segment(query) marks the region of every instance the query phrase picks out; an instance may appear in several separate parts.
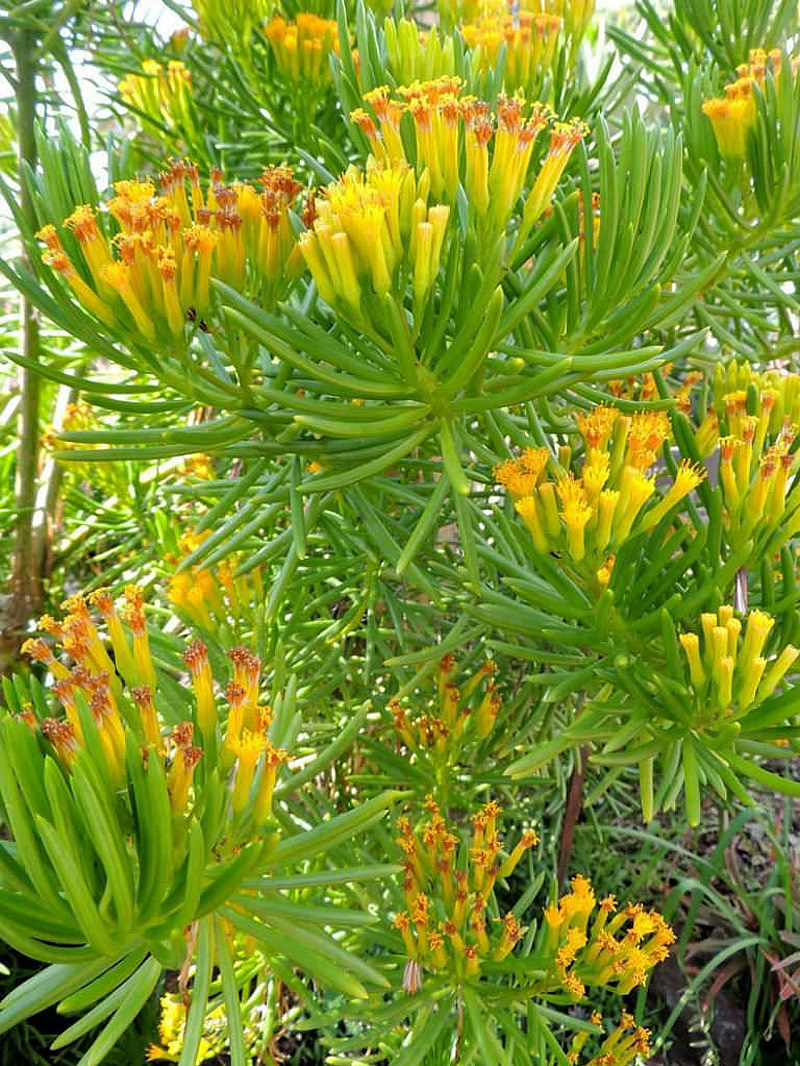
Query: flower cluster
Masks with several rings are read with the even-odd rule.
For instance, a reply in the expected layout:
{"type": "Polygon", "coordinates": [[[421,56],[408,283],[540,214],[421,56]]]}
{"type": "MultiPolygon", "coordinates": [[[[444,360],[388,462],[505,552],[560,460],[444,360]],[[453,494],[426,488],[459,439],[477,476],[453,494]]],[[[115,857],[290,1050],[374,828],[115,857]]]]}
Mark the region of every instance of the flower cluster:
{"type": "Polygon", "coordinates": [[[590,881],[578,874],[571,880],[571,890],[556,903],[545,909],[541,939],[537,951],[537,960],[548,973],[548,981],[552,991],[560,990],[573,1001],[583,1000],[587,987],[612,989],[623,996],[645,982],[649,971],[669,955],[669,946],[675,939],[673,931],[659,913],[645,910],[640,904],[629,905],[618,911],[615,898],[611,895],[598,902],[590,881]]]}
{"type": "Polygon", "coordinates": [[[748,74],[725,86],[723,97],[710,98],[703,102],[702,112],[710,119],[720,154],[726,159],[735,160],[742,160],[746,153],[748,137],[755,125],[757,116],[757,106],[753,91],[755,82],[748,74]]]}
{"type": "Polygon", "coordinates": [[[425,805],[429,818],[415,830],[406,816],[398,820],[398,843],[404,855],[406,909],[396,915],[394,924],[402,936],[408,960],[404,976],[404,987],[408,993],[419,989],[423,969],[446,974],[455,984],[479,975],[483,960],[503,960],[512,950],[523,934],[520,925],[513,912],[494,920],[489,917],[489,908],[496,879],[508,877],[527,850],[539,842],[534,830],[525,831],[512,851],[505,853],[497,831],[497,819],[502,809],[494,802],[489,802],[472,817],[472,834],[459,836],[448,825],[432,797],[428,796],[425,805]]]}
{"type": "MultiPolygon", "coordinates": [[[[147,1061],[167,1060],[175,1062],[179,1061],[183,1047],[187,1018],[187,1007],[182,996],[172,993],[165,993],[160,1000],[160,1008],[159,1031],[160,1045],[151,1044],[147,1051],[147,1061]]],[[[218,1006],[206,1013],[203,1025],[203,1034],[195,1061],[198,1064],[222,1055],[226,1049],[226,1017],[224,1007],[218,1006]]]]}
{"type": "Polygon", "coordinates": [[[548,12],[520,12],[517,16],[505,15],[500,18],[486,17],[476,22],[463,24],[459,29],[465,42],[472,51],[472,70],[486,72],[497,68],[501,49],[505,46],[504,88],[510,92],[522,91],[532,96],[541,84],[543,74],[552,67],[564,20],[548,12]]]}
{"type": "Polygon", "coordinates": [[[789,474],[798,466],[794,449],[795,427],[791,419],[780,420],[772,418],[779,401],[779,392],[766,387],[754,396],[743,390],[728,393],[724,399],[725,410],[720,426],[728,431],[719,438],[719,473],[725,508],[725,520],[733,534],[746,538],[756,533],[771,532],[782,524],[785,540],[800,528],[800,494],[796,488],[788,489],[789,474]]]}
{"type": "Polygon", "coordinates": [[[30,658],[46,667],[55,680],[51,688],[64,714],[28,722],[43,734],[67,770],[84,752],[108,777],[114,788],[121,788],[132,771],[129,746],[139,749],[144,767],[154,760],[163,761],[164,784],[174,818],[188,813],[195,805],[192,800],[195,769],[204,757],[231,777],[231,804],[234,820],[248,816],[251,833],[260,831],[269,820],[277,770],[288,755],[270,743],[267,733],[272,718],[269,708],[259,704],[261,665],[259,658],[243,646],[228,652],[234,675],[225,690],[227,711],[221,723],[207,648],[198,640],[189,645],[184,656],[195,698],[192,716],[169,727],[174,717],[162,700],[145,617],[143,592],[137,586],[127,586],[121,612],[108,589],[95,590],[88,599],[76,595],[63,604],[68,613],[61,621],[45,615],[39,627],[52,636],[72,663],[69,667],[43,638],[30,638],[22,649],[30,658]],[[104,621],[111,655],[90,608],[94,607],[104,621]],[[194,744],[196,731],[201,744],[194,744]]]}
{"type": "Polygon", "coordinates": [[[307,86],[324,87],[332,81],[328,56],[339,51],[337,24],[334,20],[326,19],[309,12],[298,12],[294,22],[287,22],[282,16],[274,15],[268,22],[264,31],[272,49],[278,70],[283,77],[289,81],[307,86]]]}
{"type": "MultiPolygon", "coordinates": [[[[637,1026],[634,1017],[627,1012],[623,1012],[619,1024],[603,1042],[592,1057],[584,1060],[584,1066],[627,1066],[640,1056],[647,1058],[651,1055],[650,1032],[646,1028],[637,1026]]],[[[588,1032],[580,1032],[573,1039],[566,1059],[571,1066],[577,1066],[581,1061],[581,1053],[590,1037],[588,1032]]],[[[599,1026],[602,1022],[602,1015],[598,1012],[593,1012],[590,1018],[591,1023],[599,1026]]]]}
{"type": "Polygon", "coordinates": [[[308,230],[298,241],[299,248],[323,299],[332,306],[341,306],[357,315],[368,294],[386,295],[392,288],[394,274],[401,269],[410,273],[415,300],[419,303],[426,297],[438,274],[451,208],[442,204],[428,205],[428,181],[417,177],[406,163],[383,165],[370,161],[365,172],[352,167],[337,181],[327,186],[314,202],[308,230]]]}
{"type": "MultiPolygon", "coordinates": [[[[528,107],[520,97],[499,97],[496,120],[490,113],[490,104],[462,94],[463,85],[458,77],[444,77],[399,88],[396,96],[385,86],[365,94],[364,101],[370,110],[358,109],[350,116],[366,136],[375,159],[391,162],[407,159],[400,133],[401,117],[409,113],[415,133],[415,161],[418,173],[428,173],[432,195],[454,203],[460,184],[465,190],[470,208],[483,228],[491,232],[502,232],[526,185],[537,134],[551,123],[552,116],[548,108],[536,102],[528,107]]],[[[587,131],[583,122],[556,123],[551,131],[550,146],[525,200],[518,242],[522,241],[547,208],[572,151],[587,131]]]]}
{"type": "Polygon", "coordinates": [[[43,260],[64,277],[83,307],[107,325],[132,330],[143,342],[152,343],[157,336],[183,339],[185,322],[208,311],[210,297],[211,275],[243,289],[247,283],[257,293],[269,304],[283,286],[294,243],[288,212],[300,189],[287,166],[267,167],[260,180],[261,191],[248,184],[224,185],[220,171],[212,171],[210,184],[204,194],[196,166],[177,161],[158,177],[159,192],[152,181],[120,181],[114,186],[115,196],[104,206],[119,228],[112,240],[107,237],[92,206],[82,204],[63,222],[81,252],[77,259],[71,260],[54,225],[47,225],[37,234],[47,247],[43,260]]]}
{"type": "Polygon", "coordinates": [[[446,25],[458,26],[463,31],[464,26],[483,20],[498,22],[505,18],[517,19],[521,22],[528,17],[545,14],[559,20],[559,26],[563,26],[565,35],[578,44],[582,38],[594,12],[594,0],[498,0],[438,0],[438,8],[441,21],[446,25]]]}
{"type": "MultiPolygon", "coordinates": [[[[616,379],[609,382],[609,391],[614,398],[642,403],[658,399],[658,388],[654,374],[647,371],[622,379],[616,379]]],[[[692,407],[692,391],[704,378],[702,371],[690,371],[681,375],[680,383],[673,387],[672,394],[678,408],[685,414],[690,414],[692,407]]],[[[660,370],[665,380],[673,369],[673,363],[665,363],[660,370]]],[[[711,451],[702,453],[705,458],[711,451]]]]}
{"type": "MultiPolygon", "coordinates": [[[[771,446],[784,431],[794,432],[800,424],[800,375],[771,370],[761,373],[755,372],[749,363],[730,361],[725,368],[719,363],[715,368],[712,393],[713,402],[705,410],[702,406],[696,415],[699,423],[695,431],[695,442],[700,455],[705,458],[713,454],[720,445],[720,437],[731,435],[733,431],[728,411],[729,407],[736,423],[741,406],[741,395],[745,396],[745,414],[761,418],[767,407],[769,416],[766,426],[766,439],[771,446]]],[[[688,374],[685,384],[690,388],[682,390],[678,397],[682,409],[689,415],[692,411],[691,388],[701,379],[688,374]]]]}
{"type": "MultiPolygon", "coordinates": [[[[654,376],[651,372],[646,372],[640,375],[626,379],[619,379],[609,382],[609,391],[615,399],[632,400],[638,402],[647,402],[657,398],[657,388],[654,376]]],[[[664,366],[664,374],[668,372],[668,367],[664,366]]]]}
{"type": "MultiPolygon", "coordinates": [[[[780,49],[766,50],[759,48],[750,50],[748,63],[742,64],[736,69],[737,79],[724,87],[724,96],[705,100],[701,109],[711,122],[720,154],[725,158],[735,161],[742,160],[746,154],[748,138],[756,123],[758,110],[755,94],[756,87],[762,88],[769,72],[778,83],[784,67],[784,55],[780,49]]],[[[796,77],[798,62],[797,58],[791,57],[792,78],[796,77]]]]}
{"type": "Polygon", "coordinates": [[[436,713],[421,713],[412,718],[398,700],[392,700],[390,706],[397,735],[410,752],[426,750],[438,760],[448,763],[457,760],[462,747],[471,739],[483,740],[491,733],[501,706],[501,701],[493,675],[496,669],[493,660],[488,660],[465,682],[459,685],[454,681],[456,663],[452,655],[445,655],[438,666],[436,713]]]}
{"type": "MultiPolygon", "coordinates": [[[[779,83],[785,64],[785,57],[780,48],[775,48],[768,51],[762,48],[755,48],[750,50],[747,63],[739,65],[736,69],[738,78],[751,77],[757,85],[763,86],[768,74],[771,73],[776,83],[779,83]]],[[[790,56],[789,60],[793,79],[796,77],[800,60],[797,56],[790,56]]]]}
{"type": "Polygon", "coordinates": [[[744,624],[736,617],[732,605],[722,605],[716,613],[708,612],[701,615],[701,636],[693,632],[682,633],[679,638],[687,659],[691,681],[702,716],[711,722],[740,717],[753,705],[761,703],[773,693],[800,654],[800,650],[788,643],[776,657],[769,659],[763,652],[775,620],[763,610],[753,610],[747,615],[744,624]]]}
{"type": "Polygon", "coordinates": [[[120,81],[118,87],[122,101],[129,107],[135,110],[146,123],[161,126],[166,122],[173,126],[180,126],[187,121],[189,104],[192,97],[191,75],[184,63],[171,59],[165,67],[155,59],[143,60],[141,74],[130,74],[120,81]]]}
{"type": "MultiPolygon", "coordinates": [[[[79,400],[66,406],[61,424],[61,430],[71,432],[76,431],[81,432],[90,431],[98,428],[94,408],[84,400],[79,400]]],[[[67,449],[79,447],[87,447],[87,445],[76,445],[58,441],[59,429],[52,425],[42,435],[42,447],[49,451],[61,446],[67,449]]],[[[104,475],[102,470],[96,476],[101,479],[104,475]]]]}
{"type": "MultiPolygon", "coordinates": [[[[222,919],[221,926],[240,973],[245,967],[257,974],[255,981],[245,986],[240,1001],[240,1013],[245,1047],[250,1060],[256,1062],[262,1059],[270,1042],[270,1010],[264,1001],[267,997],[268,982],[271,978],[270,961],[261,951],[254,938],[237,932],[228,920],[222,919]]],[[[179,1062],[183,1053],[188,1014],[187,1003],[192,991],[182,994],[182,986],[179,982],[179,992],[165,992],[160,999],[160,1014],[158,1027],[159,1043],[150,1044],[146,1053],[147,1062],[160,1061],[179,1062]]],[[[217,997],[211,997],[202,1024],[202,1033],[194,1066],[210,1061],[217,1062],[230,1056],[230,1028],[226,1008],[217,997]]]]}
{"type": "Polygon", "coordinates": [[[201,545],[209,534],[185,534],[179,541],[179,554],[166,556],[167,564],[176,568],[169,581],[168,598],[181,615],[185,615],[192,625],[218,635],[231,628],[237,633],[241,623],[251,619],[253,611],[265,601],[261,569],[257,567],[240,576],[235,575],[240,560],[236,555],[230,556],[209,567],[201,564],[178,570],[179,564],[201,545]]]}
{"type": "Polygon", "coordinates": [[[713,387],[714,408],[724,432],[731,432],[726,422],[728,395],[744,391],[748,394],[748,414],[760,414],[763,404],[761,393],[768,392],[773,398],[768,429],[770,436],[776,436],[785,422],[796,427],[800,424],[800,374],[773,369],[757,373],[748,361],[731,361],[725,366],[721,363],[717,363],[714,370],[713,387]]]}
{"type": "Polygon", "coordinates": [[[648,473],[668,435],[670,425],[664,412],[647,411],[625,417],[614,408],[601,406],[578,416],[578,425],[585,446],[583,463],[579,477],[568,471],[571,455],[565,452],[557,466],[548,448],[527,448],[518,459],[504,461],[494,469],[497,480],[506,487],[515,502],[515,508],[530,531],[536,551],[543,553],[565,549],[571,561],[587,567],[602,587],[609,582],[617,549],[631,534],[635,524],[639,530],[651,529],[704,479],[704,469],[684,461],[663,496],[649,508],[645,507],[656,492],[656,476],[648,473]],[[558,471],[554,477],[549,476],[549,468],[558,471]]]}
{"type": "Polygon", "coordinates": [[[66,405],[60,425],[52,424],[42,434],[42,447],[45,452],[58,453],[58,459],[51,458],[62,466],[63,476],[80,484],[82,489],[95,493],[99,490],[105,494],[107,498],[115,496],[119,499],[128,498],[133,484],[141,484],[140,479],[145,475],[137,464],[120,464],[93,461],[92,454],[102,449],[103,445],[84,440],[77,442],[64,440],[64,436],[74,433],[91,433],[101,428],[97,408],[83,399],[66,405]]]}

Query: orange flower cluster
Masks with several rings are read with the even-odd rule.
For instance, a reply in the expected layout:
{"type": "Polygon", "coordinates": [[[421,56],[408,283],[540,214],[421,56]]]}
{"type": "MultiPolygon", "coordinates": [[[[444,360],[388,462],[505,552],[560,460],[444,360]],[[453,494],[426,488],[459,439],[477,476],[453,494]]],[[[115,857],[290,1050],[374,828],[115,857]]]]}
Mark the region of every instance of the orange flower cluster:
{"type": "Polygon", "coordinates": [[[429,183],[417,178],[406,163],[378,164],[371,158],[364,173],[352,166],[335,182],[329,184],[315,200],[308,218],[308,230],[299,238],[298,247],[323,299],[332,306],[339,307],[360,318],[373,293],[381,297],[390,293],[398,271],[404,268],[411,279],[417,310],[428,295],[439,273],[451,209],[445,204],[428,204],[429,183]]]}
{"type": "Polygon", "coordinates": [[[615,897],[609,896],[598,903],[590,881],[578,874],[571,880],[571,891],[545,910],[543,931],[537,958],[548,972],[551,989],[564,991],[573,1001],[583,1000],[587,987],[604,987],[623,995],[645,982],[649,971],[669,955],[669,945],[675,941],[674,933],[661,915],[654,911],[647,911],[639,904],[629,905],[618,912],[615,897]]]}
{"type": "Polygon", "coordinates": [[[531,16],[545,15],[559,20],[559,24],[563,25],[565,36],[573,42],[573,50],[585,33],[594,12],[595,0],[455,0],[454,0],[438,0],[437,5],[441,19],[446,24],[459,26],[462,30],[465,25],[481,20],[493,20],[497,25],[504,17],[515,18],[521,22],[531,16]]]}
{"type": "MultiPolygon", "coordinates": [[[[651,1055],[650,1032],[646,1028],[637,1026],[634,1017],[627,1012],[623,1012],[619,1025],[602,1043],[596,1054],[586,1061],[584,1066],[627,1066],[640,1056],[647,1058],[651,1055]]],[[[581,1053],[589,1038],[587,1031],[574,1036],[567,1059],[570,1066],[578,1066],[581,1060],[581,1053]]],[[[599,1012],[593,1012],[590,1018],[591,1024],[600,1025],[603,1019],[599,1012]]]]}
{"type": "MultiPolygon", "coordinates": [[[[210,567],[199,564],[173,573],[169,581],[168,594],[170,602],[198,628],[217,633],[231,624],[236,631],[241,622],[249,618],[253,609],[264,602],[264,592],[261,568],[257,567],[242,576],[235,576],[240,560],[235,553],[210,567]]],[[[175,568],[210,535],[206,533],[200,535],[186,534],[179,541],[179,555],[167,557],[166,562],[175,568]]]]}
{"type": "Polygon", "coordinates": [[[779,402],[779,391],[765,387],[754,397],[748,398],[748,392],[739,390],[725,394],[723,422],[728,431],[726,435],[719,438],[720,477],[728,526],[735,535],[747,538],[756,532],[772,531],[784,522],[785,540],[800,529],[800,494],[796,487],[789,491],[788,482],[790,473],[797,468],[797,457],[793,446],[796,428],[790,419],[784,420],[773,434],[773,413],[779,402]]]}
{"type": "MultiPolygon", "coordinates": [[[[417,171],[428,173],[433,196],[454,202],[460,185],[464,187],[473,214],[490,230],[503,230],[526,185],[534,147],[539,132],[550,124],[552,116],[548,108],[536,102],[528,107],[520,97],[499,97],[496,120],[491,116],[489,103],[462,94],[462,79],[447,76],[398,88],[396,97],[387,86],[374,89],[363,98],[368,108],[355,110],[350,117],[365,135],[377,160],[394,161],[407,159],[400,134],[400,120],[405,113],[411,116],[415,132],[417,171]]],[[[551,130],[550,148],[525,198],[520,241],[546,210],[572,151],[588,130],[582,122],[556,123],[551,130]]]]}
{"type": "MultiPolygon", "coordinates": [[[[609,382],[609,391],[614,398],[640,402],[646,402],[658,399],[658,391],[654,374],[650,371],[624,379],[619,379],[609,382]]],[[[692,410],[692,390],[705,379],[702,371],[690,371],[682,375],[680,383],[672,392],[679,410],[688,416],[692,410]]],[[[672,363],[667,363],[660,369],[665,379],[672,370],[672,363]]],[[[711,452],[703,452],[704,457],[711,452]]]]}
{"type": "Polygon", "coordinates": [[[559,16],[546,12],[533,13],[524,11],[515,16],[505,15],[498,19],[488,16],[472,23],[462,24],[460,31],[468,47],[476,51],[472,66],[484,71],[497,68],[500,50],[505,46],[505,71],[503,85],[511,92],[522,90],[531,96],[540,84],[544,73],[553,65],[563,21],[559,16]]]}
{"type": "MultiPolygon", "coordinates": [[[[747,63],[740,64],[735,70],[739,79],[749,77],[760,86],[764,85],[768,72],[771,72],[776,82],[780,80],[784,66],[784,55],[780,48],[776,48],[768,51],[762,48],[750,49],[747,63]]],[[[793,78],[796,74],[800,60],[792,55],[790,62],[793,78]]]]}
{"type": "Polygon", "coordinates": [[[775,444],[780,437],[795,435],[800,423],[800,374],[773,370],[756,373],[748,362],[731,361],[724,367],[720,363],[715,367],[713,383],[713,403],[704,414],[700,411],[701,423],[696,432],[695,439],[700,454],[704,457],[713,454],[720,442],[720,434],[742,437],[748,417],[755,417],[759,424],[759,434],[764,436],[763,446],[775,444]]]}
{"type": "MultiPolygon", "coordinates": [[[[88,431],[98,428],[94,410],[90,404],[83,400],[79,400],[76,402],[67,404],[64,413],[61,425],[61,431],[88,431]]],[[[52,426],[43,432],[41,442],[43,448],[49,451],[58,448],[85,448],[90,446],[85,444],[76,445],[58,441],[59,428],[52,426]]]]}
{"type": "Polygon", "coordinates": [[[309,12],[298,12],[294,22],[288,22],[278,14],[271,18],[264,31],[273,51],[278,69],[285,78],[294,82],[318,87],[330,85],[331,75],[329,63],[330,54],[339,52],[337,21],[323,18],[309,12]]]}
{"type": "Polygon", "coordinates": [[[531,830],[524,833],[515,848],[504,856],[496,825],[501,808],[491,801],[472,817],[471,840],[453,833],[430,794],[425,804],[429,819],[415,830],[406,816],[398,819],[399,845],[404,854],[406,909],[395,916],[394,924],[402,936],[408,960],[404,977],[404,988],[410,993],[419,989],[423,968],[438,973],[447,973],[456,984],[479,975],[483,959],[502,960],[511,952],[523,933],[514,913],[509,913],[492,928],[487,919],[487,907],[497,878],[506,878],[514,869],[526,850],[538,843],[538,835],[531,830]]]}
{"type": "MultiPolygon", "coordinates": [[[[750,51],[748,63],[737,66],[737,79],[724,87],[724,96],[703,101],[702,110],[711,122],[720,153],[723,157],[736,161],[743,159],[746,153],[748,137],[756,125],[758,109],[754,91],[757,87],[762,89],[769,71],[778,83],[784,71],[784,56],[780,49],[774,49],[768,52],[759,47],[750,51]]],[[[791,78],[796,78],[799,60],[795,57],[791,57],[791,78]]]]}
{"type": "Polygon", "coordinates": [[[247,287],[269,304],[277,297],[291,268],[294,243],[288,212],[300,189],[287,166],[267,167],[260,180],[261,192],[249,184],[224,185],[221,172],[215,170],[204,194],[196,165],[176,161],[158,178],[159,192],[152,181],[120,181],[114,187],[115,195],[105,206],[119,228],[111,241],[98,221],[95,207],[80,205],[62,224],[74,236],[81,256],[71,261],[53,224],[45,226],[38,235],[48,249],[43,258],[66,281],[82,306],[106,325],[127,328],[149,344],[159,336],[182,340],[186,323],[207,312],[210,301],[210,277],[216,277],[242,290],[247,287]]]}
{"type": "Polygon", "coordinates": [[[63,717],[27,718],[32,729],[39,729],[68,769],[83,751],[103,768],[115,788],[124,787],[131,739],[141,750],[145,768],[151,759],[163,759],[170,805],[175,817],[189,809],[195,767],[203,756],[220,761],[222,769],[231,775],[233,817],[248,815],[257,830],[268,820],[278,768],[288,755],[271,744],[266,734],[272,718],[269,708],[259,705],[261,660],[243,646],[229,652],[234,674],[226,689],[227,711],[221,724],[207,649],[199,640],[188,646],[184,657],[196,699],[193,717],[168,730],[159,711],[159,684],[149,642],[142,589],[128,585],[120,612],[109,590],[98,589],[87,598],[75,596],[65,602],[66,616],[62,621],[45,615],[38,624],[42,630],[52,636],[73,664],[68,666],[45,639],[30,638],[22,648],[26,655],[47,668],[54,678],[52,690],[64,712],[63,717]],[[90,607],[94,607],[105,624],[107,635],[101,635],[90,607]],[[193,744],[196,729],[202,744],[193,744]]]}
{"type": "Polygon", "coordinates": [[[702,105],[703,114],[710,120],[720,154],[725,158],[735,161],[743,159],[746,153],[748,138],[755,125],[757,116],[757,104],[753,92],[755,81],[749,75],[738,79],[724,88],[725,96],[705,100],[702,105]]]}
{"type": "MultiPolygon", "coordinates": [[[[627,417],[614,408],[602,406],[578,415],[578,427],[584,443],[584,458],[580,476],[561,472],[549,478],[548,467],[555,466],[549,448],[526,449],[519,458],[506,460],[495,468],[495,478],[511,492],[517,510],[531,533],[535,549],[542,553],[565,549],[573,563],[582,563],[594,572],[600,585],[609,584],[615,551],[629,537],[636,522],[639,529],[651,529],[703,480],[706,471],[689,463],[682,463],[673,481],[661,499],[649,509],[645,507],[657,488],[655,476],[647,474],[669,434],[669,422],[664,412],[646,411],[627,417]]],[[[569,468],[571,452],[563,453],[561,468],[569,468]]]]}
{"type": "MultiPolygon", "coordinates": [[[[73,596],[63,604],[67,614],[62,621],[46,615],[39,620],[39,628],[52,636],[73,664],[69,666],[56,656],[51,645],[42,638],[30,638],[23,646],[23,653],[47,668],[55,679],[52,689],[67,716],[62,719],[44,719],[41,729],[51,740],[63,762],[69,766],[87,742],[87,734],[93,724],[95,741],[101,746],[106,768],[112,780],[118,785],[124,777],[126,741],[125,725],[132,729],[142,745],[150,745],[163,755],[165,745],[154,705],[156,678],[144,613],[144,598],[141,589],[131,585],[125,589],[123,609],[118,611],[113,597],[105,588],[92,593],[88,602],[83,596],[73,596]],[[90,604],[96,608],[105,623],[113,655],[113,661],[90,610],[90,604]]],[[[196,761],[190,742],[192,726],[189,722],[189,733],[182,732],[176,743],[189,762],[196,761]]]]}
{"type": "Polygon", "coordinates": [[[755,609],[746,616],[744,631],[742,621],[735,617],[732,605],[722,605],[716,613],[706,612],[701,615],[702,642],[699,635],[692,632],[681,634],[679,639],[687,658],[692,686],[696,694],[698,713],[705,720],[715,721],[721,716],[739,718],[754,704],[761,703],[772,694],[800,655],[800,649],[786,643],[777,657],[769,660],[763,651],[775,621],[768,613],[755,609]]]}
{"type": "Polygon", "coordinates": [[[130,74],[120,81],[118,87],[123,102],[137,111],[145,123],[163,126],[165,121],[174,126],[189,120],[189,110],[192,93],[191,74],[183,62],[170,60],[165,67],[158,61],[149,59],[142,61],[142,74],[130,74]]]}
{"type": "Polygon", "coordinates": [[[423,713],[412,718],[396,698],[390,702],[396,733],[410,751],[426,750],[444,762],[455,761],[464,744],[471,739],[483,740],[491,733],[501,706],[501,700],[493,677],[496,668],[493,660],[488,660],[466,681],[459,686],[453,679],[457,668],[454,656],[447,654],[440,662],[437,681],[437,713],[423,713]]]}

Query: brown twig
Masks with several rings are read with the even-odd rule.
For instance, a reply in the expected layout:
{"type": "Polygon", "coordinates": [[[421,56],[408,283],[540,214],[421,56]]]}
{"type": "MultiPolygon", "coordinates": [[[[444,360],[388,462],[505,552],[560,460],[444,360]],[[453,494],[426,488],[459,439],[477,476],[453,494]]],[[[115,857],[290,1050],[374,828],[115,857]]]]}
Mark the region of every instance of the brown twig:
{"type": "Polygon", "coordinates": [[[579,818],[583,797],[583,788],[589,752],[588,746],[584,745],[580,748],[577,764],[570,778],[567,800],[561,832],[557,877],[559,886],[564,882],[569,866],[573,844],[575,826],[579,818]]]}

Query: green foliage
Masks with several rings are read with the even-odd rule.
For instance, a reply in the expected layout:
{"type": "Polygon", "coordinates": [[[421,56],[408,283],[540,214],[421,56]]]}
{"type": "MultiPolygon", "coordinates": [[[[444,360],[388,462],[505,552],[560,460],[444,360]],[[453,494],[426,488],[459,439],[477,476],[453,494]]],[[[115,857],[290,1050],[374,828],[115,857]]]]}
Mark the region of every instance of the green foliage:
{"type": "MultiPolygon", "coordinates": [[[[0,1005],[0,1028],[22,1042],[37,1011],[71,1015],[52,1048],[80,1047],[80,1063],[115,1061],[123,1032],[160,997],[161,1029],[152,1052],[188,1065],[222,1052],[231,1062],[304,1060],[303,1034],[315,1032],[314,1061],[501,1064],[630,1063],[648,1051],[645,1031],[611,1005],[607,1023],[588,1013],[639,986],[670,943],[662,918],[602,901],[581,875],[559,885],[572,866],[624,901],[640,894],[679,926],[677,957],[684,961],[702,913],[723,916],[726,939],[709,950],[685,997],[751,975],[743,1063],[763,1063],[760,1031],[790,1024],[795,940],[788,838],[772,833],[775,867],[747,884],[724,866],[737,833],[759,823],[762,797],[798,796],[798,590],[800,378],[796,375],[800,84],[789,50],[798,25],[796,4],[763,0],[678,0],[666,14],[644,0],[595,39],[591,7],[573,0],[522,13],[441,3],[436,27],[421,8],[198,2],[193,10],[169,2],[187,28],[168,40],[120,6],[25,4],[0,16],[0,35],[35,64],[43,87],[34,166],[4,167],[0,185],[29,262],[0,258],[2,276],[47,323],[37,359],[15,350],[16,296],[3,303],[10,413],[17,367],[40,375],[56,426],[46,437],[53,560],[48,606],[79,587],[92,592],[110,628],[102,639],[73,599],[66,625],[42,619],[65,653],[36,640],[5,685],[0,735],[0,937],[19,955],[46,965],[10,990],[0,1005]],[[692,832],[713,823],[717,839],[657,897],[665,855],[687,858],[676,836],[688,820],[692,832]],[[86,46],[104,94],[99,118],[83,100],[73,47],[86,46]],[[147,627],[129,586],[130,644],[112,602],[132,581],[153,587],[147,627]],[[271,715],[246,671],[245,645],[261,658],[271,715]],[[44,83],[57,69],[68,83],[77,122],[44,83]],[[384,814],[398,800],[404,807],[394,842],[384,814]],[[637,883],[631,841],[648,867],[637,883]],[[181,659],[190,631],[204,643],[181,659]],[[759,988],[772,975],[775,1007],[759,988]]],[[[0,467],[7,486],[15,472],[11,421],[4,420],[0,467]]],[[[656,1052],[666,1048],[681,1010],[654,1021],[656,1052]]],[[[16,521],[4,495],[2,529],[16,521]]]]}

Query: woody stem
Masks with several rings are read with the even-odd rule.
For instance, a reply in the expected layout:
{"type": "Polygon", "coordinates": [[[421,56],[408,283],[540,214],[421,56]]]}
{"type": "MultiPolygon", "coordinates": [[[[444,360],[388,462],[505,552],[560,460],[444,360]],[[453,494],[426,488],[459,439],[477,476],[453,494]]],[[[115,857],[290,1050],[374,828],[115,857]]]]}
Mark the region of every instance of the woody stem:
{"type": "MultiPolygon", "coordinates": [[[[14,657],[24,631],[40,603],[43,554],[38,539],[33,537],[33,522],[38,482],[40,400],[41,381],[37,371],[29,366],[21,372],[21,399],[19,417],[19,442],[17,451],[15,497],[16,519],[12,557],[11,595],[2,627],[2,660],[14,657]]],[[[36,212],[23,177],[23,164],[33,168],[36,162],[35,122],[37,105],[35,56],[37,36],[35,31],[24,28],[12,33],[10,41],[16,68],[15,86],[21,211],[31,231],[36,228],[36,212]]],[[[39,357],[39,329],[34,307],[26,297],[21,298],[21,353],[26,361],[37,363],[39,357]]],[[[22,259],[24,268],[32,273],[34,268],[23,246],[22,259]]],[[[7,661],[0,661],[0,669],[5,668],[7,661]]]]}

